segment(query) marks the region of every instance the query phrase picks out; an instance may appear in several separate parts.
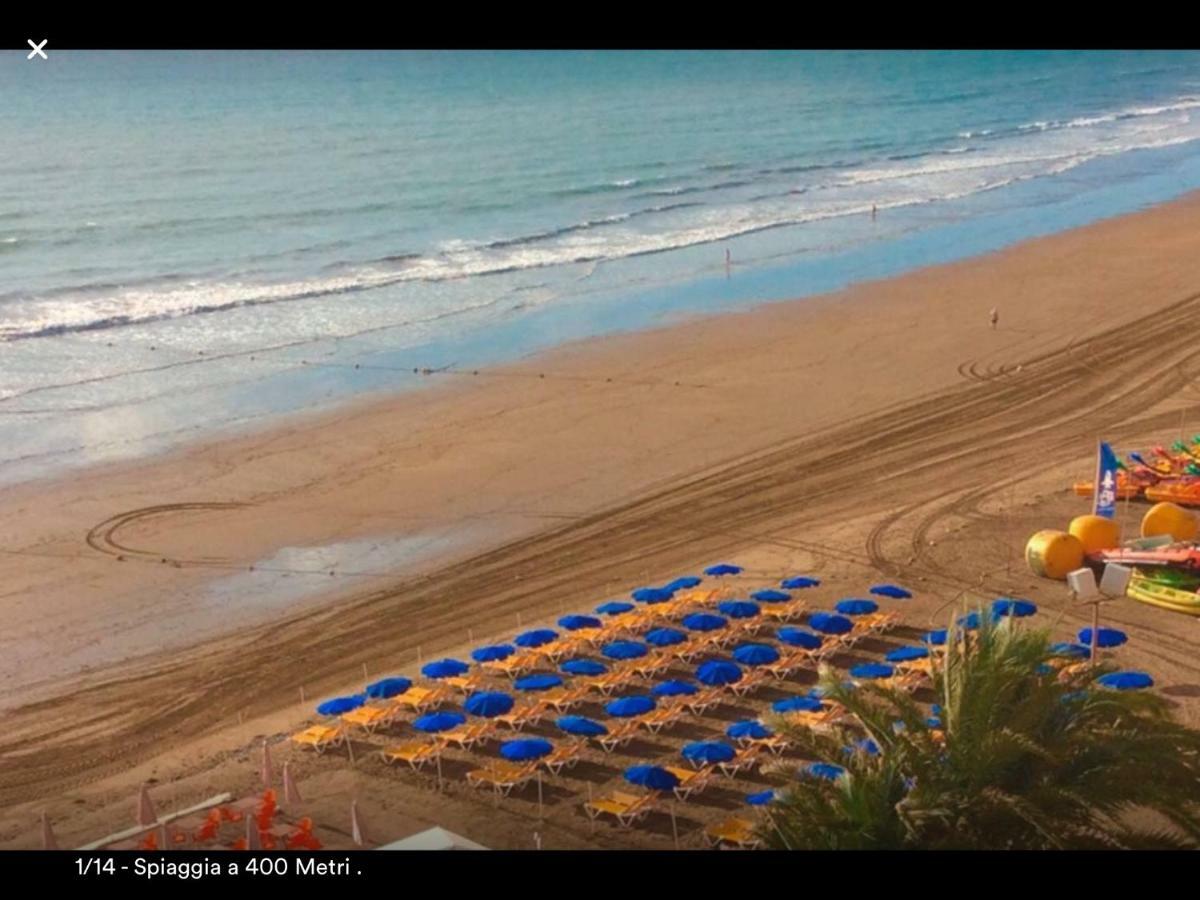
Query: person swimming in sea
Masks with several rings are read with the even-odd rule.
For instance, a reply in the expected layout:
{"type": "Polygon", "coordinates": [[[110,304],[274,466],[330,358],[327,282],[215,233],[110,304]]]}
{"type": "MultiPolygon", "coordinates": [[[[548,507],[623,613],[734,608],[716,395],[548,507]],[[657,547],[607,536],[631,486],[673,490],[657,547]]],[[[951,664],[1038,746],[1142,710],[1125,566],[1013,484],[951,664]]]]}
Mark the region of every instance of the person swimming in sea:
{"type": "Polygon", "coordinates": [[[997,308],[992,308],[989,316],[990,326],[993,330],[997,327],[999,317],[997,308]]]}

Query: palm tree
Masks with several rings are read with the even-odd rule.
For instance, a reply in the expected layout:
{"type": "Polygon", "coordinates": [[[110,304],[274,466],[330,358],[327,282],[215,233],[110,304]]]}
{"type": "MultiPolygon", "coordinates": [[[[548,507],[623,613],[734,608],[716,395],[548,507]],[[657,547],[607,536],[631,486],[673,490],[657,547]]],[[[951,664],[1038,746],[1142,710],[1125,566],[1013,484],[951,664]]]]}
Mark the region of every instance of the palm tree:
{"type": "Polygon", "coordinates": [[[1172,720],[1166,700],[1153,694],[1095,689],[1090,682],[1111,668],[1083,666],[1058,671],[1047,633],[1015,626],[1009,618],[995,624],[983,615],[980,631],[951,640],[932,677],[940,708],[934,718],[908,694],[871,685],[848,687],[825,670],[822,680],[827,698],[846,707],[856,726],[826,734],[777,722],[808,759],[841,765],[846,774],[833,780],[798,773],[778,795],[758,829],[767,846],[779,849],[1002,849],[1200,847],[1200,733],[1172,720]],[[870,753],[855,746],[863,731],[881,752],[870,753]]]}

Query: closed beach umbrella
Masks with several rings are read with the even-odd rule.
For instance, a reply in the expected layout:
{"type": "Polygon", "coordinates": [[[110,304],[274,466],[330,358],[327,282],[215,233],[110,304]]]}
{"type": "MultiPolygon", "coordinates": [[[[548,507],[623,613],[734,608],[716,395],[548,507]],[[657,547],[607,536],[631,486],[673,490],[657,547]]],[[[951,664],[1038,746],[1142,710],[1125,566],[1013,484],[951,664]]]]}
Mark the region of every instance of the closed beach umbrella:
{"type": "Polygon", "coordinates": [[[1105,674],[1097,680],[1100,685],[1118,690],[1134,690],[1148,688],[1155,684],[1152,678],[1148,673],[1137,671],[1122,671],[1105,674]]]}
{"type": "Polygon", "coordinates": [[[682,756],[690,762],[699,765],[710,765],[732,760],[736,755],[735,749],[729,744],[718,741],[705,741],[690,743],[682,747],[682,756]]]}
{"type": "Polygon", "coordinates": [[[716,577],[739,574],[743,571],[742,567],[731,564],[723,563],[708,567],[703,571],[706,576],[716,577]]]}
{"type": "Polygon", "coordinates": [[[648,652],[646,645],[638,642],[630,641],[618,641],[607,644],[602,648],[601,653],[608,658],[622,660],[644,657],[648,652]]]}
{"type": "Polygon", "coordinates": [[[365,693],[367,697],[374,699],[385,699],[400,695],[409,690],[412,684],[410,679],[400,676],[383,679],[367,685],[365,693]]]}
{"type": "Polygon", "coordinates": [[[581,716],[573,715],[559,717],[556,723],[560,730],[573,735],[591,737],[600,736],[608,733],[608,728],[600,722],[581,716]]]}
{"type": "Polygon", "coordinates": [[[930,652],[927,648],[914,646],[904,646],[890,651],[885,656],[886,662],[893,663],[911,661],[928,657],[930,652]]]}
{"type": "Polygon", "coordinates": [[[675,591],[694,588],[699,585],[702,581],[701,577],[691,576],[684,576],[675,579],[664,586],[664,589],[674,592],[675,591]]]}
{"type": "Polygon", "coordinates": [[[701,683],[711,686],[720,686],[734,683],[740,680],[743,674],[741,670],[735,663],[719,660],[710,660],[699,666],[696,672],[696,677],[701,683]]]}
{"type": "Polygon", "coordinates": [[[657,697],[662,697],[692,695],[698,693],[698,688],[693,684],[689,682],[680,680],[665,680],[654,685],[651,690],[651,694],[657,697]]]}
{"type": "Polygon", "coordinates": [[[820,648],[824,640],[819,636],[799,628],[788,626],[777,629],[776,636],[781,642],[806,649],[813,650],[820,648]]]}
{"type": "Polygon", "coordinates": [[[671,646],[686,642],[689,639],[686,633],[677,629],[664,627],[651,630],[646,634],[644,639],[648,643],[658,647],[662,647],[671,646]]]}
{"type": "Polygon", "coordinates": [[[726,736],[735,740],[759,740],[768,738],[774,735],[773,730],[761,722],[754,720],[744,720],[731,724],[726,731],[726,736]]]}
{"type": "Polygon", "coordinates": [[[723,614],[731,618],[738,619],[750,618],[759,615],[761,610],[757,604],[750,601],[740,600],[723,601],[718,604],[718,610],[723,614]]]}
{"type": "Polygon", "coordinates": [[[968,631],[980,629],[981,624],[981,618],[979,612],[972,612],[957,619],[956,624],[963,629],[968,631]]]}
{"type": "Polygon", "coordinates": [[[846,773],[846,771],[843,767],[831,764],[816,762],[806,766],[802,771],[812,776],[833,781],[846,773]]]}
{"type": "Polygon", "coordinates": [[[681,623],[685,628],[695,631],[708,632],[721,629],[727,626],[727,621],[724,617],[710,613],[692,613],[682,618],[681,623]]]}
{"type": "Polygon", "coordinates": [[[634,600],[640,603],[651,604],[663,603],[671,599],[673,592],[664,588],[650,587],[645,587],[634,590],[631,595],[634,600]]]}
{"type": "Polygon", "coordinates": [[[1034,615],[1037,611],[1037,606],[1030,601],[1013,598],[1003,597],[995,600],[992,604],[992,612],[994,617],[1003,617],[1008,616],[1020,618],[1034,615]]]}
{"type": "Polygon", "coordinates": [[[775,797],[775,790],[766,790],[745,796],[745,801],[748,805],[757,806],[762,806],[767,805],[774,801],[775,797]]]}
{"type": "Polygon", "coordinates": [[[810,696],[794,696],[775,702],[772,706],[772,710],[777,713],[783,714],[791,712],[816,712],[825,708],[820,699],[810,696]]]}
{"type": "Polygon", "coordinates": [[[873,613],[879,609],[878,604],[871,600],[865,599],[847,598],[839,601],[835,606],[836,611],[842,615],[851,616],[863,615],[873,613]]]}
{"type": "Polygon", "coordinates": [[[500,748],[500,753],[505,759],[516,762],[521,762],[541,758],[553,752],[553,746],[550,741],[539,738],[524,738],[505,741],[500,748]]]}
{"type": "Polygon", "coordinates": [[[575,631],[585,629],[599,628],[603,626],[600,620],[591,616],[574,614],[562,617],[558,621],[558,625],[568,631],[575,631]]]}
{"type": "Polygon", "coordinates": [[[611,601],[600,605],[595,608],[595,612],[600,615],[611,616],[622,614],[631,611],[635,608],[634,604],[623,601],[611,601]]]}
{"type": "MultiPolygon", "coordinates": [[[[1101,648],[1108,648],[1118,646],[1127,642],[1127,635],[1120,630],[1100,627],[1098,631],[1096,645],[1101,648]]],[[[1078,634],[1078,639],[1080,643],[1090,647],[1092,643],[1092,628],[1088,627],[1081,630],[1078,634]]]]}
{"type": "Polygon", "coordinates": [[[664,791],[671,791],[680,784],[677,776],[662,767],[651,765],[637,765],[626,770],[624,774],[625,779],[633,784],[655,790],[664,791]]]}
{"type": "Polygon", "coordinates": [[[435,680],[444,678],[460,676],[469,671],[469,666],[465,663],[458,660],[448,658],[424,664],[421,671],[424,676],[435,680]]]}
{"type": "Polygon", "coordinates": [[[861,664],[854,666],[850,669],[849,673],[852,678],[873,679],[888,678],[894,674],[894,670],[893,666],[887,664],[870,662],[861,664]]]}
{"type": "Polygon", "coordinates": [[[585,676],[595,676],[600,675],[608,671],[608,667],[602,663],[588,659],[574,659],[565,662],[560,665],[560,669],[567,674],[585,676]]]}
{"type": "Polygon", "coordinates": [[[795,576],[782,580],[780,586],[785,589],[792,590],[804,589],[818,586],[822,583],[819,579],[807,576],[795,576]]]}
{"type": "Polygon", "coordinates": [[[896,599],[907,599],[912,597],[912,593],[906,589],[892,584],[878,584],[870,587],[869,592],[875,595],[896,599]]]}
{"type": "Polygon", "coordinates": [[[474,661],[481,663],[503,660],[510,656],[515,652],[515,648],[511,645],[507,644],[500,644],[480,647],[472,651],[471,656],[474,661]]]}
{"type": "Polygon", "coordinates": [[[534,648],[548,644],[556,640],[558,636],[556,632],[550,629],[537,629],[525,632],[517,636],[514,641],[517,646],[528,648],[534,648]]]}
{"type": "Polygon", "coordinates": [[[510,695],[500,692],[477,692],[468,697],[463,705],[466,712],[472,715],[488,718],[506,714],[513,708],[514,700],[510,695]]]}
{"type": "Polygon", "coordinates": [[[463,724],[466,720],[464,715],[454,712],[434,712],[422,715],[412,722],[412,727],[420,731],[430,733],[437,733],[453,729],[463,724]]]}
{"type": "Polygon", "coordinates": [[[772,589],[764,589],[752,593],[751,598],[756,601],[762,603],[774,603],[787,602],[792,599],[791,595],[783,591],[772,589]]]}
{"type": "Polygon", "coordinates": [[[828,634],[844,634],[853,630],[853,624],[851,620],[844,616],[828,612],[815,612],[810,616],[808,624],[813,630],[828,634]]]}
{"type": "Polygon", "coordinates": [[[928,632],[922,637],[922,641],[932,646],[942,646],[946,644],[948,635],[946,629],[941,629],[928,632]]]}
{"type": "Polygon", "coordinates": [[[1060,642],[1052,645],[1050,649],[1051,654],[1058,657],[1083,658],[1089,657],[1091,652],[1090,646],[1086,646],[1078,643],[1060,642]]]}
{"type": "Polygon", "coordinates": [[[732,656],[739,663],[750,666],[767,665],[778,661],[780,657],[779,652],[769,645],[752,643],[741,645],[733,651],[732,656]]]}
{"type": "Polygon", "coordinates": [[[544,691],[562,685],[564,680],[558,675],[538,673],[524,676],[515,680],[513,687],[518,690],[532,692],[544,691]]]}
{"type": "Polygon", "coordinates": [[[336,698],[324,702],[316,707],[316,713],[325,716],[332,716],[344,714],[360,707],[365,703],[365,697],[361,695],[354,695],[336,698]]]}
{"type": "Polygon", "coordinates": [[[605,706],[605,710],[608,715],[620,718],[627,718],[642,715],[654,709],[656,705],[655,700],[648,696],[642,695],[633,695],[612,700],[605,706]]]}

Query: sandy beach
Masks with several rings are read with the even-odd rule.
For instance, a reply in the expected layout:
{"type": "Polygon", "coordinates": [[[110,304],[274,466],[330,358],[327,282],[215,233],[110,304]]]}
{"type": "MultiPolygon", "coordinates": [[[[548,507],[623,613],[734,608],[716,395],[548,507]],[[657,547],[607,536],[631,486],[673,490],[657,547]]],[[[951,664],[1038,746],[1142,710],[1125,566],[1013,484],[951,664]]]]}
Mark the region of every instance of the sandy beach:
{"type": "MultiPolygon", "coordinates": [[[[430,660],[726,559],[747,567],[733,588],[767,587],[788,574],[812,573],[827,580],[809,605],[827,604],[885,578],[909,585],[918,596],[896,610],[913,630],[942,623],[953,603],[1008,594],[1035,599],[1064,634],[1086,622],[1058,584],[1033,578],[1020,558],[1027,535],[1087,510],[1068,484],[1087,473],[1098,437],[1125,449],[1200,431],[1200,370],[1193,326],[1200,308],[1200,196],[962,261],[824,295],[574,344],[503,367],[429,374],[427,388],[144,460],[0,490],[0,709],[0,847],[36,846],[38,811],[46,808],[63,843],[83,842],[128,825],[137,783],[153,777],[160,804],[185,806],[219,791],[252,792],[261,739],[277,740],[306,721],[313,699],[360,687],[363,677],[416,671],[418,658],[430,660]]],[[[448,768],[449,792],[435,793],[428,779],[388,770],[377,762],[292,755],[323,841],[347,845],[349,797],[357,796],[378,841],[439,823],[492,847],[532,847],[534,830],[547,847],[668,846],[669,821],[630,833],[589,828],[578,807],[586,789],[619,778],[619,765],[589,762],[549,789],[545,822],[526,792],[497,808],[465,786],[466,756],[448,768]]],[[[1111,614],[1132,636],[1126,660],[1152,672],[1187,721],[1200,722],[1200,631],[1194,621],[1123,601],[1111,614]]],[[[736,789],[693,804],[682,822],[687,846],[699,846],[698,826],[738,805],[736,789]]],[[[663,752],[685,734],[650,742],[663,752]]]]}

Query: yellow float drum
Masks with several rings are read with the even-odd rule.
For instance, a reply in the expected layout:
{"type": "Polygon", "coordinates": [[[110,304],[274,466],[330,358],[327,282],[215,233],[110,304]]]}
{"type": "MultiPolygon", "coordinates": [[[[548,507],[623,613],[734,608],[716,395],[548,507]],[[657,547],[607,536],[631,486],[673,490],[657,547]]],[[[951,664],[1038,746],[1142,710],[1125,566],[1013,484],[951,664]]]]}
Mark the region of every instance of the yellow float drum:
{"type": "Polygon", "coordinates": [[[1083,546],[1083,553],[1088,554],[1119,547],[1119,526],[1111,519],[1095,515],[1082,515],[1072,520],[1069,526],[1069,533],[1077,538],[1083,546]]]}
{"type": "Polygon", "coordinates": [[[1160,502],[1150,508],[1141,522],[1141,536],[1146,537],[1169,535],[1176,541],[1189,541],[1196,537],[1198,530],[1196,517],[1188,510],[1169,502],[1160,502]]]}
{"type": "Polygon", "coordinates": [[[1079,538],[1070,533],[1054,530],[1044,530],[1036,533],[1029,539],[1026,548],[1026,561],[1032,571],[1041,577],[1064,581],[1068,573],[1083,566],[1084,547],[1079,538]]]}

